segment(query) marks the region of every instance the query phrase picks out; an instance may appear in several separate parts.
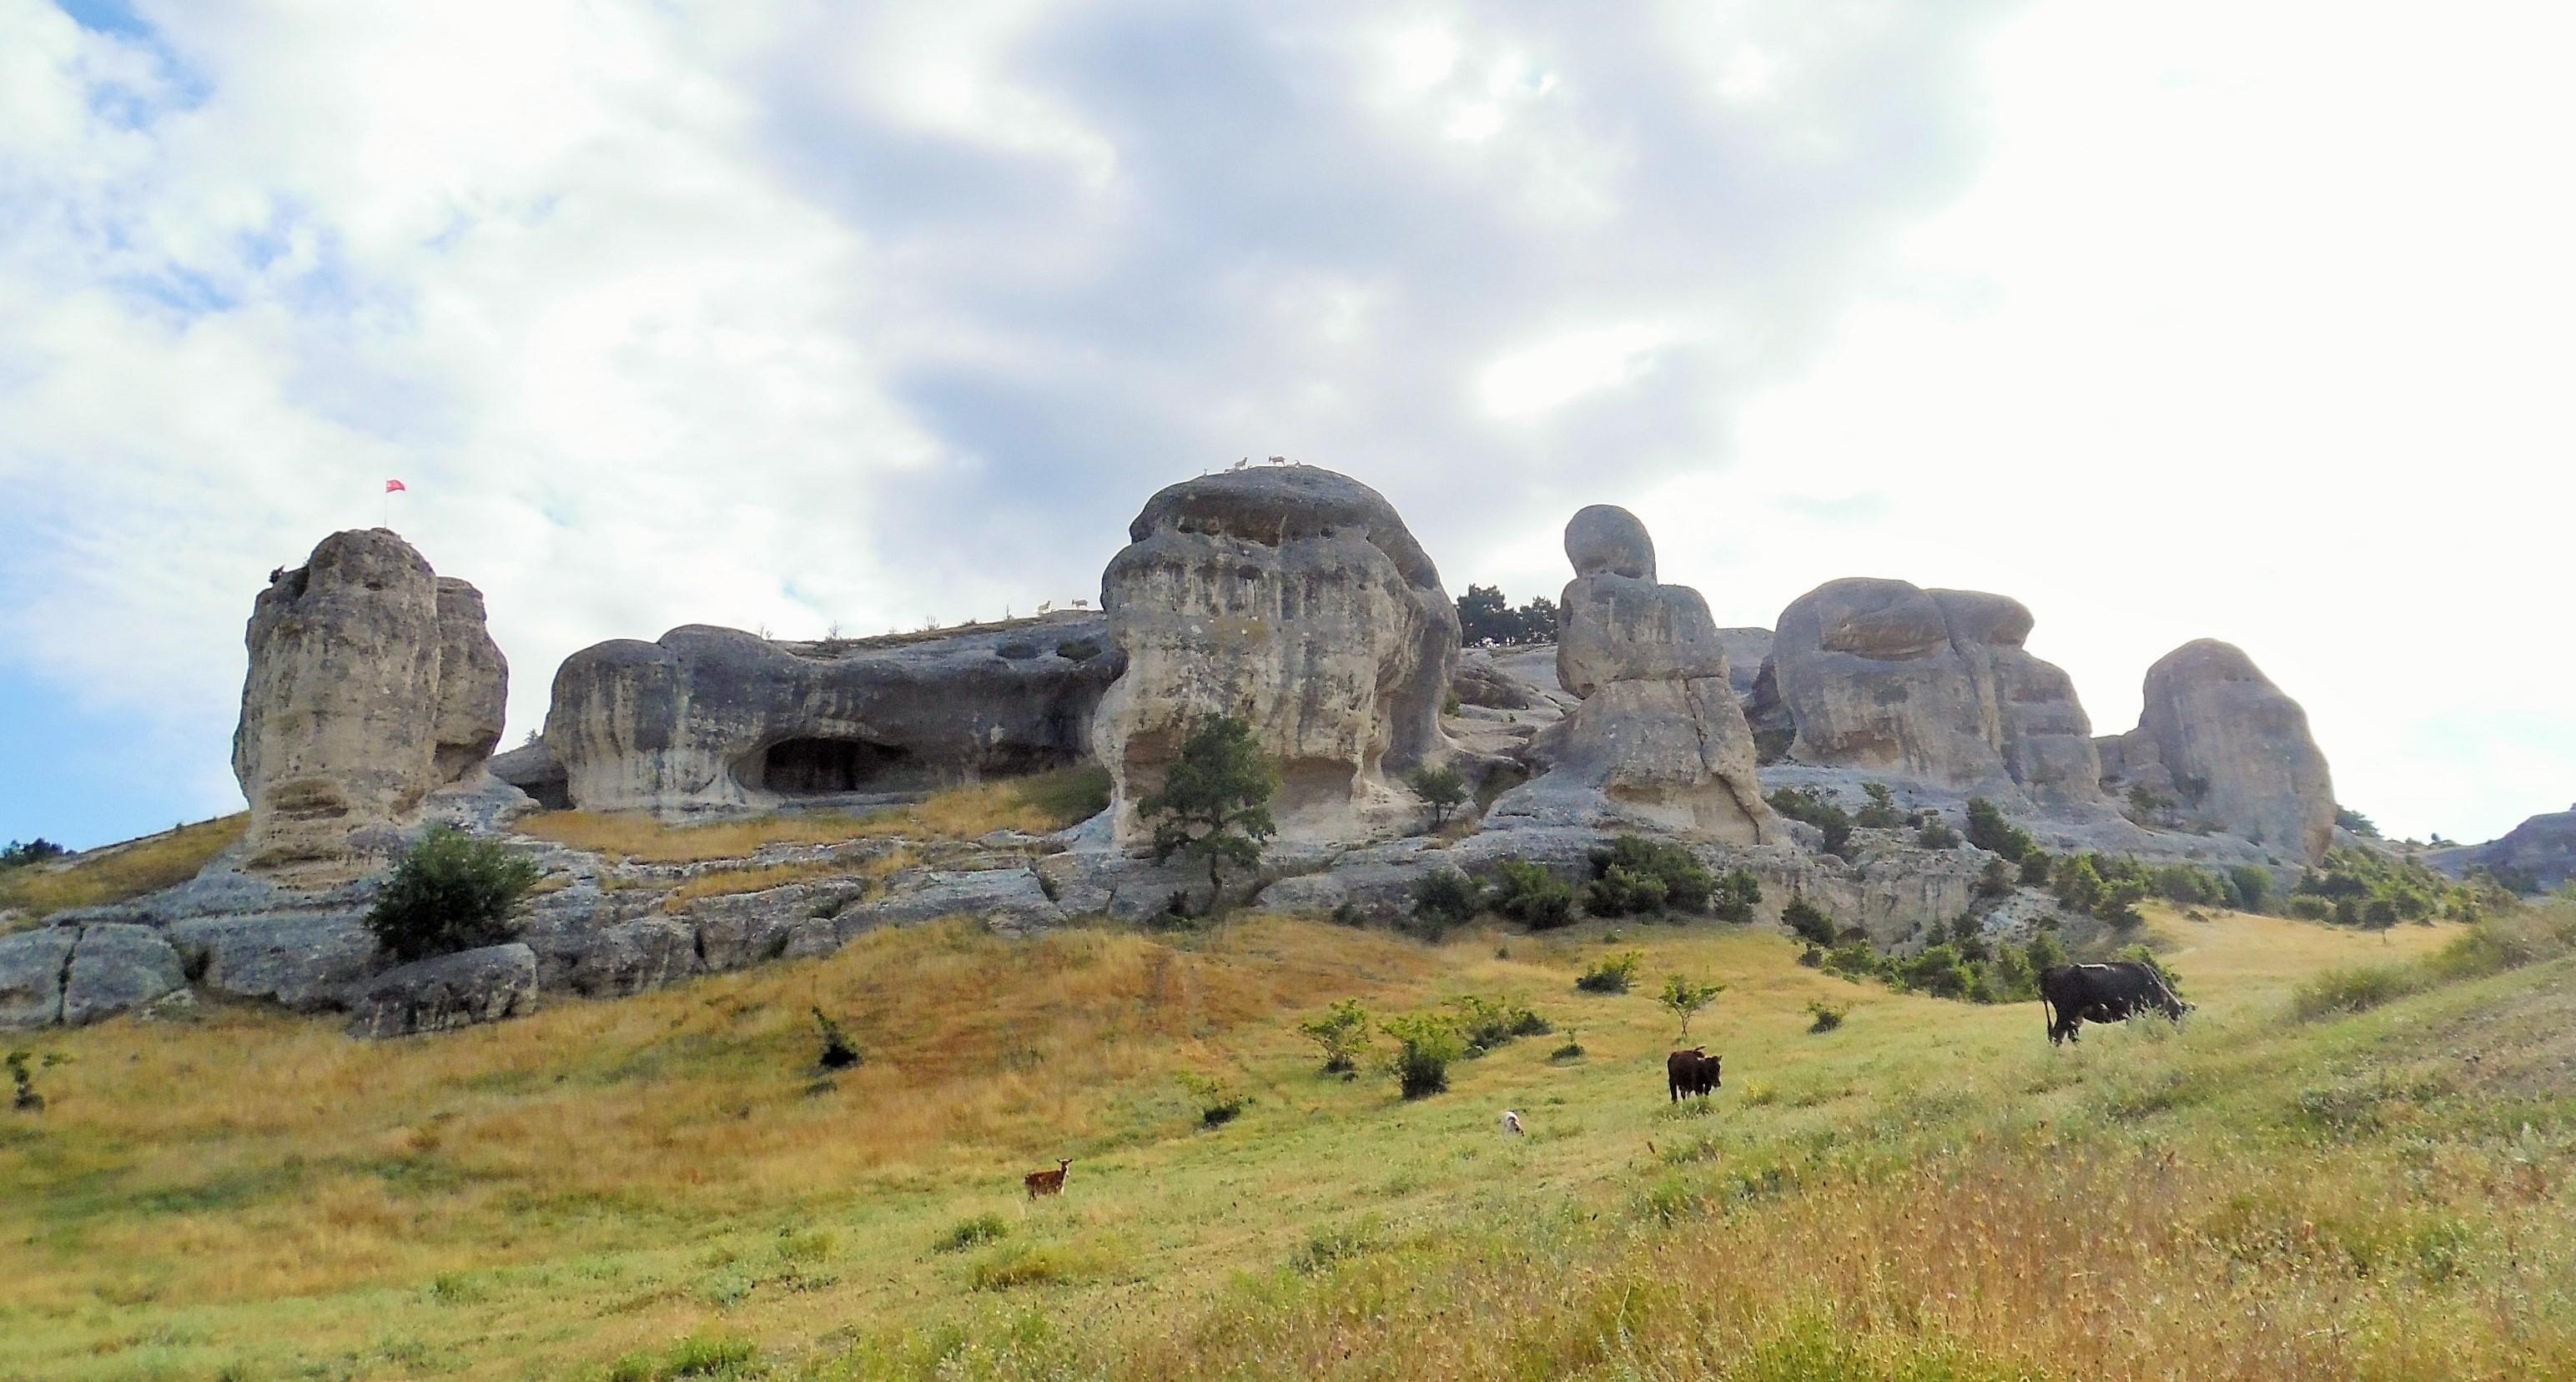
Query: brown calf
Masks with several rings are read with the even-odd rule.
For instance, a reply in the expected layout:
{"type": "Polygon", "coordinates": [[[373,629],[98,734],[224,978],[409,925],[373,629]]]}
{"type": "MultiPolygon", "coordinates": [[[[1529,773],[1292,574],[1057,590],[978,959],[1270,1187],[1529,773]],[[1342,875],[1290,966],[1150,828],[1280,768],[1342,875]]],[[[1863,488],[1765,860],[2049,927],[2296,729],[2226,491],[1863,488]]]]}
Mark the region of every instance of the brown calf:
{"type": "Polygon", "coordinates": [[[1023,1177],[1026,1191],[1030,1198],[1059,1195],[1062,1191],[1070,1163],[1069,1159],[1061,1159],[1056,1170],[1032,1172],[1023,1177]]]}

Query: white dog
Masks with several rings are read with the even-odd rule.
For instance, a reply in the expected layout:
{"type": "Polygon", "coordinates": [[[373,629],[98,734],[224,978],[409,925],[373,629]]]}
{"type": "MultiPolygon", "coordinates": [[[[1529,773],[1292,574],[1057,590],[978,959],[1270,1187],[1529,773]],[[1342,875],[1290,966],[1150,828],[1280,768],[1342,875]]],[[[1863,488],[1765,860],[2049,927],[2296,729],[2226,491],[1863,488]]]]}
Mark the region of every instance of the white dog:
{"type": "Polygon", "coordinates": [[[1500,1120],[1501,1128],[1505,1134],[1516,1137],[1525,1134],[1520,1115],[1515,1111],[1507,1110],[1502,1113],[1500,1120]]]}

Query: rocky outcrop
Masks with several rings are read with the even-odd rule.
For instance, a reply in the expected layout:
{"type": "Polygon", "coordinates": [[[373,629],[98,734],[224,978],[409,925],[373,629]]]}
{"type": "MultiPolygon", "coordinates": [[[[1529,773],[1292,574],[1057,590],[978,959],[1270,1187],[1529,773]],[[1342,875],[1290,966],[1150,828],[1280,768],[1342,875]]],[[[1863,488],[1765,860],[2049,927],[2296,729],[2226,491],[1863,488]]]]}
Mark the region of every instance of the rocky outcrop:
{"type": "Polygon", "coordinates": [[[65,976],[78,934],[71,928],[51,927],[0,936],[0,1029],[53,1025],[61,1020],[65,976]]]}
{"type": "Polygon", "coordinates": [[[529,946],[516,942],[428,958],[403,965],[371,979],[355,996],[348,1030],[351,1036],[378,1039],[454,1030],[532,1013],[538,1003],[537,961],[529,946]]]}
{"type": "Polygon", "coordinates": [[[2436,851],[2424,856],[2427,863],[2454,876],[2464,876],[2472,870],[2484,870],[2518,888],[2556,890],[2576,876],[2576,805],[2565,812],[2533,815],[2505,835],[2483,844],[2436,851]]]}
{"type": "Polygon", "coordinates": [[[364,924],[362,911],[212,916],[175,922],[164,932],[204,988],[233,997],[273,1002],[300,1011],[322,1011],[346,1007],[350,988],[379,966],[379,948],[364,924]]]}
{"type": "Polygon", "coordinates": [[[508,765],[533,789],[560,774],[564,799],[584,810],[650,810],[666,814],[769,808],[793,801],[900,795],[955,781],[1057,768],[1083,757],[1090,717],[1122,665],[1101,615],[1076,614],[930,638],[782,644],[732,629],[686,625],[651,643],[618,639],[568,657],[556,676],[541,758],[531,753],[508,765]]]}
{"type": "Polygon", "coordinates": [[[306,566],[282,573],[258,598],[246,633],[249,667],[234,744],[234,770],[251,807],[242,856],[250,868],[328,882],[360,872],[368,833],[408,824],[429,792],[477,773],[501,732],[507,665],[485,629],[482,597],[467,583],[437,576],[420,554],[390,530],[336,532],[317,546],[306,566]]]}
{"type": "Polygon", "coordinates": [[[65,974],[62,1020],[66,1025],[82,1025],[148,1004],[184,987],[187,981],[180,955],[157,931],[142,925],[107,923],[82,928],[65,974]]]}
{"type": "Polygon", "coordinates": [[[1348,477],[1302,465],[1224,472],[1170,486],[1152,497],[1130,527],[1131,544],[1114,557],[1103,575],[1103,605],[1127,671],[1102,699],[1093,727],[1093,749],[1112,774],[1114,834],[1124,844],[1150,833],[1136,817],[1137,803],[1157,789],[1194,721],[1216,713],[1243,717],[1282,770],[1273,812],[1285,839],[1356,838],[1418,814],[1417,803],[1389,783],[1390,775],[1452,754],[1439,719],[1459,654],[1459,619],[1431,561],[1384,498],[1348,477]]]}
{"type": "Polygon", "coordinates": [[[2050,804],[2097,803],[2100,773],[2088,721],[2065,673],[2022,647],[2034,623],[2027,608],[2007,597],[1979,592],[1926,590],[1901,581],[1856,578],[1832,581],[1793,602],[1782,614],[1767,679],[1754,693],[1755,718],[1767,722],[1784,711],[1792,733],[1784,757],[1801,763],[1857,767],[2050,804]]]}
{"type": "Polygon", "coordinates": [[[2280,690],[2236,646],[2205,639],[2186,644],[2154,663],[2146,675],[2140,727],[2098,746],[2105,788],[2117,791],[2139,788],[2173,798],[2185,817],[2312,863],[2321,861],[2332,840],[2335,806],[2327,762],[2311,735],[2303,708],[2280,690]]]}
{"type": "Polygon", "coordinates": [[[1549,771],[1496,801],[1490,820],[1647,825],[1694,832],[1731,843],[1758,844],[1776,837],[1773,818],[1761,798],[1751,734],[1730,683],[1727,652],[1702,597],[1694,589],[1657,583],[1652,541],[1642,523],[1622,509],[1596,504],[1577,513],[1566,529],[1565,547],[1577,577],[1565,587],[1559,609],[1558,680],[1581,704],[1533,745],[1549,771]]]}

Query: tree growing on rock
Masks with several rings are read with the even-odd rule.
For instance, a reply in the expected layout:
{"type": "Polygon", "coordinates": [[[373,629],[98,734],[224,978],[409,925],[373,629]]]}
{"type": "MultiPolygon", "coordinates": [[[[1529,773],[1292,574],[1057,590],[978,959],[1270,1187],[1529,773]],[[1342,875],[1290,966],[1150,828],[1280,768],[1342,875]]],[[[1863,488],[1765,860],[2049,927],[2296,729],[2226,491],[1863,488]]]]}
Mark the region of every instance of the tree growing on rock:
{"type": "Polygon", "coordinates": [[[1434,829],[1441,827],[1453,811],[1467,799],[1467,790],[1461,774],[1452,766],[1421,766],[1406,778],[1407,784],[1432,808],[1434,829]]]}
{"type": "Polygon", "coordinates": [[[1278,786],[1275,768],[1262,753],[1248,721],[1219,714],[1202,721],[1187,737],[1161,788],[1138,804],[1140,816],[1153,822],[1154,858],[1163,863],[1177,853],[1190,853],[1205,860],[1211,885],[1210,912],[1219,909],[1223,898],[1222,871],[1227,865],[1249,868],[1259,864],[1263,843],[1277,832],[1268,805],[1278,786]]]}
{"type": "Polygon", "coordinates": [[[509,912],[542,874],[534,861],[506,846],[442,827],[429,832],[403,856],[366,916],[366,925],[383,949],[398,960],[407,961],[505,943],[517,934],[509,912]]]}

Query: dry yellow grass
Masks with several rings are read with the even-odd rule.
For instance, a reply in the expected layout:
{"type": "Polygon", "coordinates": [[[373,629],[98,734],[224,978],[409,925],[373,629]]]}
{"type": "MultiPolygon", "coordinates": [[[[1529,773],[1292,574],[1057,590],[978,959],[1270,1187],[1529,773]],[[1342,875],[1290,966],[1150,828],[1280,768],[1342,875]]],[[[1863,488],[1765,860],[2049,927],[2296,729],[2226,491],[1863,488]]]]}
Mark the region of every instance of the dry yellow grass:
{"type": "Polygon", "coordinates": [[[766,845],[828,844],[866,838],[965,840],[1006,829],[1035,834],[1061,829],[1106,806],[1107,778],[1100,768],[1086,767],[965,785],[933,793],[921,802],[861,817],[837,813],[766,816],[754,819],[698,824],[672,824],[642,813],[546,812],[525,818],[517,827],[523,833],[583,850],[650,863],[684,863],[747,857],[766,845]]]}
{"type": "Polygon", "coordinates": [[[693,899],[761,891],[790,884],[832,878],[871,880],[882,878],[914,862],[910,853],[901,849],[858,864],[837,860],[813,860],[766,866],[710,871],[682,881],[663,901],[665,910],[676,910],[693,899]]]}
{"type": "Polygon", "coordinates": [[[0,911],[16,909],[26,913],[28,924],[57,911],[119,902],[188,880],[216,855],[239,840],[247,824],[247,813],[237,813],[91,852],[74,859],[28,866],[0,873],[0,911]]]}
{"type": "MultiPolygon", "coordinates": [[[[959,924],[871,934],[837,955],[416,1042],[353,1044],[326,1024],[220,1009],[192,1028],[116,1022],[42,1041],[74,1059],[40,1075],[53,1108],[0,1130],[0,1237],[15,1257],[0,1308],[0,1376],[596,1376],[607,1359],[706,1332],[753,1341],[767,1376],[2265,1377],[2542,1375],[2575,1357],[2576,1223],[2567,1186],[2576,1013],[2566,965],[2424,993],[2351,1021],[2287,1022],[2283,993],[2302,974],[2387,953],[2378,937],[2250,916],[2197,925],[2157,911],[2151,922],[2201,1010],[2184,1028],[2092,1029],[2080,1048],[2050,1049],[2034,1004],[1982,1008],[1893,993],[1798,967],[1793,944],[1743,927],[1581,926],[1539,937],[1472,931],[1437,947],[1314,923],[1255,917],[1194,938],[1083,928],[1012,943],[959,924]],[[1454,1068],[1450,1094],[1407,1104],[1376,1069],[1351,1084],[1319,1076],[1294,1023],[1346,995],[1385,1015],[1465,992],[1514,995],[1578,1034],[1587,1056],[1560,1064],[1539,1036],[1454,1068]],[[1707,1115],[1669,1113],[1659,1067],[1673,1027],[1649,997],[1576,995],[1572,976],[1612,948],[1646,951],[1642,990],[1674,971],[1728,982],[1693,1032],[1727,1057],[1727,1085],[1707,1115]],[[1186,1070],[1253,1096],[1239,1121],[1204,1132],[1176,1077],[1186,1070]],[[867,1063],[818,1082],[811,1006],[848,1026],[867,1063]],[[1017,1176],[1073,1157],[1065,1198],[1027,1206],[1017,1176]],[[1842,1030],[1812,1036],[1804,1004],[1823,997],[1850,1009],[1842,1030]],[[990,1216],[1002,1239],[945,1251],[952,1228],[990,1216]],[[1529,1137],[1495,1132],[1503,1107],[1522,1111],[1529,1137]]],[[[2424,950],[2452,929],[2398,928],[2387,948],[2424,950]]]]}

